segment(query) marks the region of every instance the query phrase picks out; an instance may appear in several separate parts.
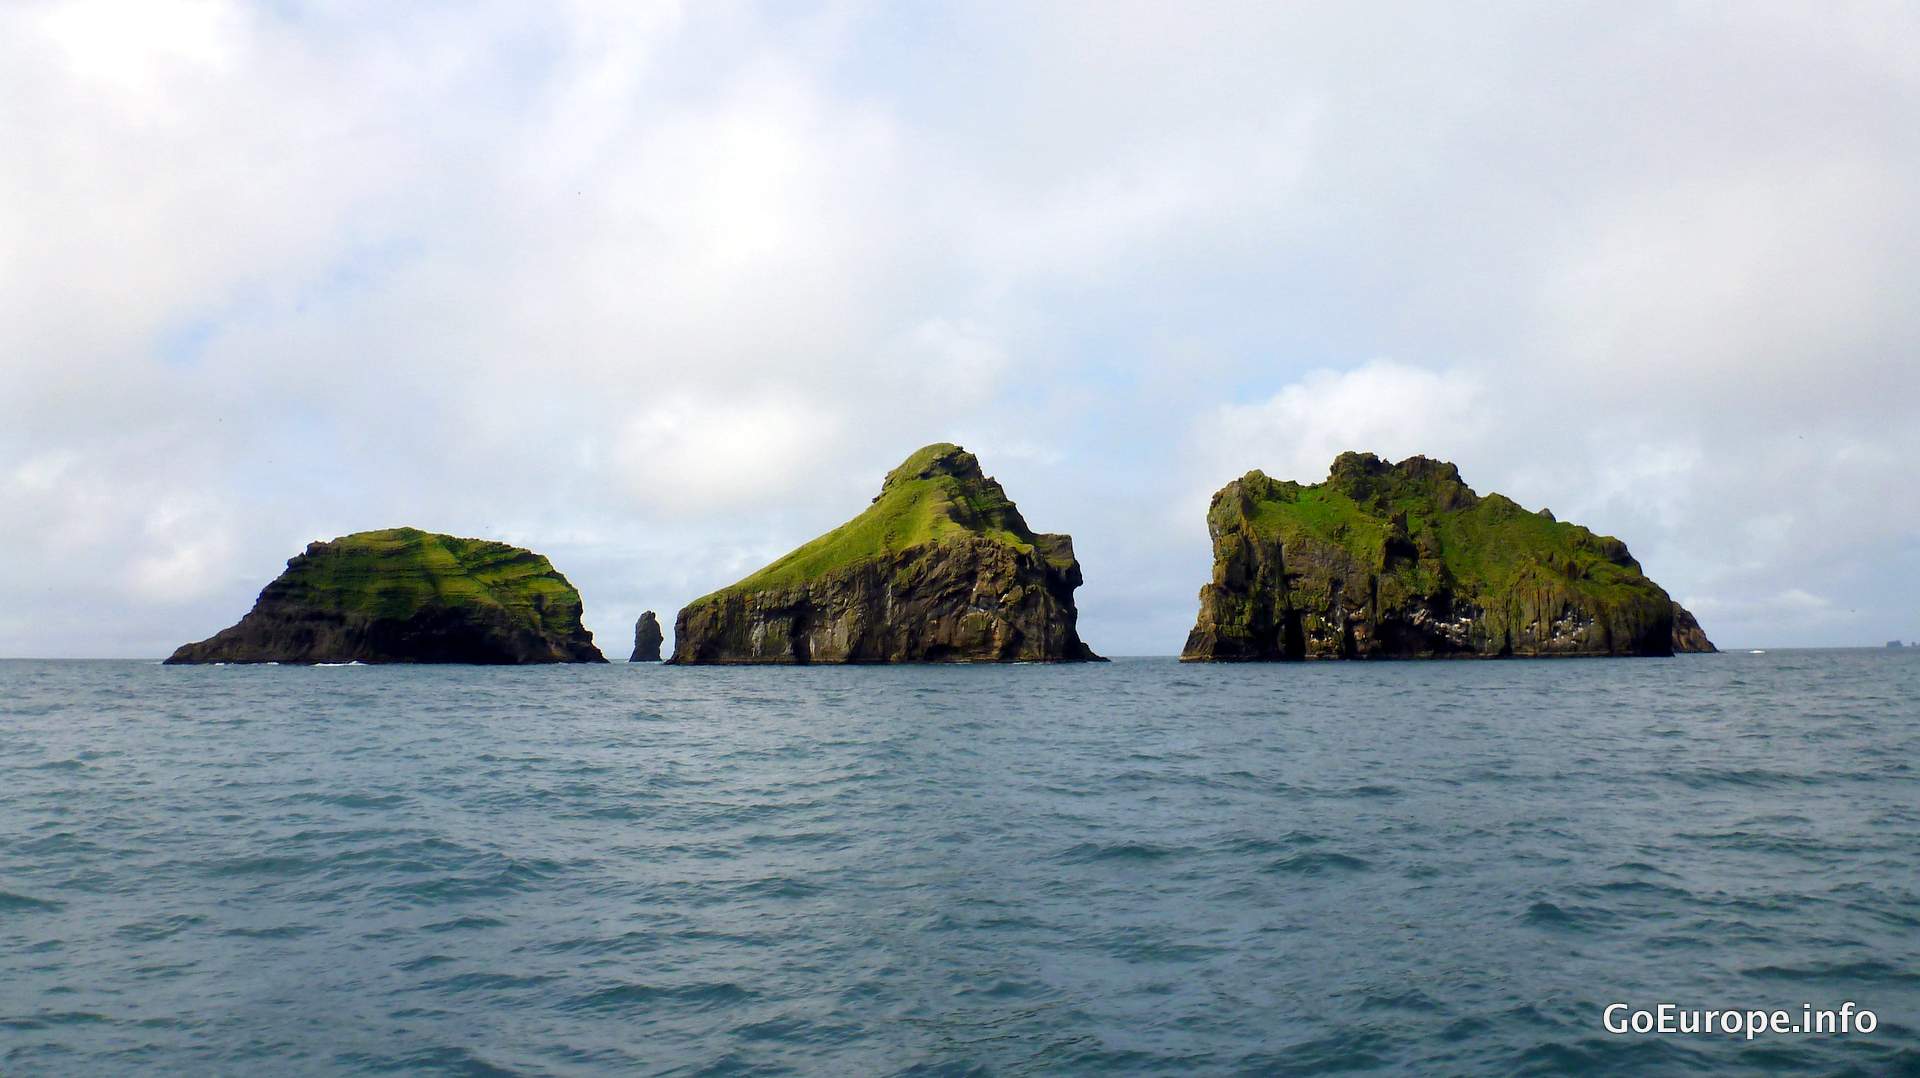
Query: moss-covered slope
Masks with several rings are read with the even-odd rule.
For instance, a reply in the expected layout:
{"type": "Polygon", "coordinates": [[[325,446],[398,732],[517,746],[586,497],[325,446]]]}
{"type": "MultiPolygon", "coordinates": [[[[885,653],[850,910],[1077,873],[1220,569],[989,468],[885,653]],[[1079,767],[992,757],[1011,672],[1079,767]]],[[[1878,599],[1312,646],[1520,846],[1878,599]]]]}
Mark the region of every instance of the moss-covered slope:
{"type": "Polygon", "coordinates": [[[501,664],[605,661],[581,623],[582,604],[578,592],[543,556],[501,543],[400,528],[359,533],[309,545],[260,595],[253,610],[238,623],[207,640],[178,648],[169,663],[241,662],[443,662],[501,664]]]}
{"type": "Polygon", "coordinates": [[[863,513],[734,584],[692,602],[677,615],[674,663],[752,663],[1075,660],[1096,658],[1078,638],[1072,592],[1082,581],[1069,536],[1033,532],[997,482],[984,475],[976,458],[955,444],[925,446],[888,474],[879,493],[863,513]]]}
{"type": "Polygon", "coordinates": [[[1181,657],[1201,661],[1392,657],[1600,655],[1671,655],[1674,605],[1664,591],[1645,577],[1623,542],[1521,507],[1500,494],[1477,495],[1462,482],[1455,466],[1417,456],[1392,465],[1371,454],[1345,453],[1335,460],[1328,481],[1314,486],[1273,480],[1257,470],[1227,485],[1212,500],[1208,519],[1216,556],[1213,579],[1202,591],[1200,616],[1181,657]]]}

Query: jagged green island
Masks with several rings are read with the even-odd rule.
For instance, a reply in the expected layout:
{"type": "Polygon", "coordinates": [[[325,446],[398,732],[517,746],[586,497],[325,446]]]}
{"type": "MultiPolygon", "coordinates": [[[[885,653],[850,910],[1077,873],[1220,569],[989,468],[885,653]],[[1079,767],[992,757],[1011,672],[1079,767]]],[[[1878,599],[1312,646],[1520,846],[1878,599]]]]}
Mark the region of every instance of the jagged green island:
{"type": "Polygon", "coordinates": [[[922,448],[886,476],[880,493],[864,512],[739,582],[690,603],[677,614],[672,663],[844,663],[1098,660],[1077,634],[1073,593],[1083,579],[1068,536],[1033,532],[997,481],[984,475],[976,458],[957,445],[942,443],[922,448]]]}
{"type": "Polygon", "coordinates": [[[241,621],[206,640],[180,647],[167,663],[445,663],[516,664],[606,661],[581,623],[582,601],[573,586],[541,555],[502,543],[401,528],[357,533],[310,545],[287,563],[286,571],[264,588],[252,610],[241,621]]]}
{"type": "Polygon", "coordinates": [[[1455,465],[1416,456],[1392,465],[1371,453],[1344,453],[1334,461],[1328,481],[1314,486],[1274,480],[1256,469],[1215,494],[1207,517],[1214,550],[1213,578],[1201,591],[1199,616],[1181,657],[1185,661],[1532,656],[1653,656],[1684,650],[1714,650],[1695,620],[1645,575],[1623,542],[1524,508],[1500,494],[1478,495],[1464,484],[1455,465]]]}

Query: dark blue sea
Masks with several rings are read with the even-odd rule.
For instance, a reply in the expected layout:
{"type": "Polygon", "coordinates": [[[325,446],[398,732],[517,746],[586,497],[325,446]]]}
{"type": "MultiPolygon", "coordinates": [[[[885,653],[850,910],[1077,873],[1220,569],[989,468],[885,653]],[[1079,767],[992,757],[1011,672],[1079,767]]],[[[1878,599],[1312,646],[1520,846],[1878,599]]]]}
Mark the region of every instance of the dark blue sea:
{"type": "Polygon", "coordinates": [[[1133,1074],[1920,1073],[1920,652],[1777,651],[1663,659],[1191,667],[1160,658],[1084,666],[757,669],[671,668],[164,667],[146,662],[0,662],[0,1074],[1133,1074]],[[1609,1035],[1602,1007],[1836,1008],[1848,1000],[1878,1015],[1875,1032],[1845,1036],[1609,1035]]]}

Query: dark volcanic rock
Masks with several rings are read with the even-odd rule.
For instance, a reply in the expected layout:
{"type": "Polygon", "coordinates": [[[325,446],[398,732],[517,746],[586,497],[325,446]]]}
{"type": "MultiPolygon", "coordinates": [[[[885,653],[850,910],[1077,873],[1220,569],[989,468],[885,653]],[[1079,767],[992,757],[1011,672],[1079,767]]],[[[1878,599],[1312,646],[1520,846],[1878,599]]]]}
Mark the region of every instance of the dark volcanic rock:
{"type": "Polygon", "coordinates": [[[1185,661],[1526,656],[1669,655],[1673,648],[1673,604],[1665,592],[1645,577],[1622,542],[1523,508],[1499,494],[1478,495],[1463,483],[1454,465],[1417,456],[1392,465],[1371,454],[1347,453],[1336,459],[1325,484],[1306,486],[1251,472],[1216,493],[1207,517],[1214,546],[1214,578],[1201,591],[1199,616],[1181,657],[1185,661]]]}
{"type": "Polygon", "coordinates": [[[578,593],[545,557],[505,544],[402,528],[360,533],[309,545],[260,595],[252,611],[237,624],[204,641],[179,647],[167,663],[319,663],[323,662],[516,664],[605,661],[581,621],[582,605],[578,593]]]}
{"type": "Polygon", "coordinates": [[[654,611],[649,610],[644,612],[636,622],[634,649],[628,662],[659,662],[662,658],[663,633],[654,611]]]}
{"type": "Polygon", "coordinates": [[[1708,638],[1694,616],[1676,601],[1672,606],[1673,618],[1672,645],[1674,653],[1716,653],[1717,649],[1708,638]]]}
{"type": "Polygon", "coordinates": [[[1033,533],[998,483],[983,474],[975,457],[953,444],[924,447],[887,476],[880,493],[865,512],[738,583],[695,601],[679,612],[675,633],[674,663],[838,663],[1098,660],[1077,635],[1073,592],[1083,581],[1069,536],[1033,533]]]}

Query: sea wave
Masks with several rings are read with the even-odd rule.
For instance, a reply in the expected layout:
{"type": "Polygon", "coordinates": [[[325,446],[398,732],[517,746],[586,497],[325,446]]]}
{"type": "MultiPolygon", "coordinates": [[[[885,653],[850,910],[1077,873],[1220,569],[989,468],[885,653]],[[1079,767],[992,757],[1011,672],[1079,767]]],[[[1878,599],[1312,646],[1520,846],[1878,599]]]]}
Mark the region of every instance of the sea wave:
{"type": "Polygon", "coordinates": [[[0,1069],[10,1073],[1439,1073],[1897,1073],[1920,1058],[1919,920],[1920,770],[1892,766],[1920,747],[1920,664],[1845,653],[1781,653],[1762,663],[1422,663],[1213,668],[1126,659],[1092,671],[1034,665],[1011,683],[984,667],[834,671],[703,669],[641,679],[576,669],[391,668],[350,685],[294,667],[234,666],[209,679],[143,663],[0,664],[0,1069]],[[1690,1001],[1857,1002],[1886,1016],[1875,1036],[1784,1041],[1610,1037],[1598,1025],[1602,1006],[1685,989],[1690,1001]]]}

